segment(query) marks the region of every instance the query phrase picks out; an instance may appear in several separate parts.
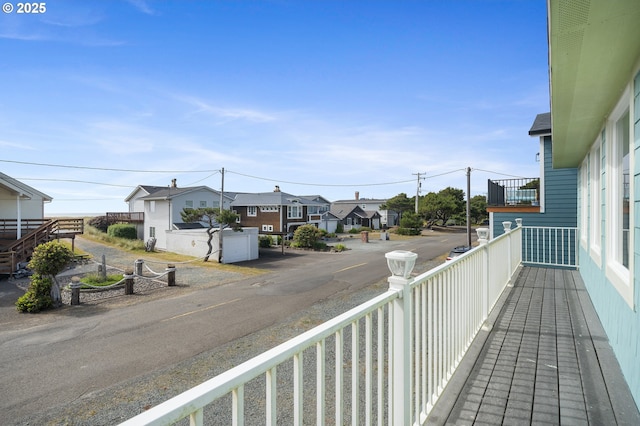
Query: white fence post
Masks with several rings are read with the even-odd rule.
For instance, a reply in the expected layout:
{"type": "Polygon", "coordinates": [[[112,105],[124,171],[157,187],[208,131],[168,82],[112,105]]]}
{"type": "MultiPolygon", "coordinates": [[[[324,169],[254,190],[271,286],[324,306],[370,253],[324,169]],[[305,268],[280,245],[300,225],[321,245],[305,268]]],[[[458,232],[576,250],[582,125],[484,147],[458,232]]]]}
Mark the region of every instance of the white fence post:
{"type": "Polygon", "coordinates": [[[418,254],[400,250],[386,253],[387,263],[392,275],[388,280],[390,289],[399,292],[400,297],[394,300],[392,306],[392,327],[389,338],[392,364],[390,368],[391,379],[390,384],[390,424],[397,425],[407,425],[411,423],[411,365],[412,361],[411,326],[411,292],[410,285],[414,279],[409,278],[418,254]]]}
{"type": "Polygon", "coordinates": [[[476,232],[478,236],[478,241],[482,251],[482,256],[481,265],[484,270],[481,275],[482,277],[481,287],[482,291],[482,318],[486,318],[488,313],[489,281],[489,271],[490,267],[489,262],[489,256],[487,252],[487,246],[489,235],[489,229],[485,228],[478,228],[476,232]]]}

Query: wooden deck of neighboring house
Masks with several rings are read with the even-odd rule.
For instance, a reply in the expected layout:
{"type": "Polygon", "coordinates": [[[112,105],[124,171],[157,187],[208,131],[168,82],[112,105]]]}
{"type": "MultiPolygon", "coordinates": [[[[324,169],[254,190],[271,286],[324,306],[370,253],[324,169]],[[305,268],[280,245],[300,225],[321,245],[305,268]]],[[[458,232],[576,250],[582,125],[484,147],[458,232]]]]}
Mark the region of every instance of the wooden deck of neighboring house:
{"type": "Polygon", "coordinates": [[[0,274],[11,274],[15,271],[18,264],[28,260],[36,246],[45,242],[57,239],[69,238],[72,239],[72,246],[76,235],[84,233],[84,219],[80,218],[72,218],[70,219],[47,219],[29,220],[21,221],[21,238],[17,238],[17,229],[18,225],[16,220],[6,219],[0,220],[0,274]]]}

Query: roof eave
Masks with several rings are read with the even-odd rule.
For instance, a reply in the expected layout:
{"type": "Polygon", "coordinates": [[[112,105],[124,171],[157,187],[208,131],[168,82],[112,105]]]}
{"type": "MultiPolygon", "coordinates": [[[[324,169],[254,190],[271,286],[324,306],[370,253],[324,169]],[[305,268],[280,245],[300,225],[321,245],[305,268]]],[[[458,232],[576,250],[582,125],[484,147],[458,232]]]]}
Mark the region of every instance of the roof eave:
{"type": "Polygon", "coordinates": [[[611,111],[632,78],[640,56],[640,3],[636,0],[622,0],[615,2],[593,2],[588,3],[548,0],[549,62],[552,132],[554,146],[553,155],[553,165],[557,168],[578,166],[597,137],[611,111]]]}

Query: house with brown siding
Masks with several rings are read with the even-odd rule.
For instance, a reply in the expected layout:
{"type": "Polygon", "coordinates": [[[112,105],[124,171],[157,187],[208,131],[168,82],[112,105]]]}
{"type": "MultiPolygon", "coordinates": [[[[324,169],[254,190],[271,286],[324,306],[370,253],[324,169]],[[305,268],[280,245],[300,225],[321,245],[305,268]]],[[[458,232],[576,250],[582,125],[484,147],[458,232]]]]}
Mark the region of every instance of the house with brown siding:
{"type": "Polygon", "coordinates": [[[263,193],[239,193],[231,204],[231,208],[239,215],[239,222],[241,227],[257,227],[260,233],[267,234],[286,234],[294,231],[297,227],[308,224],[313,224],[319,228],[323,218],[323,213],[322,209],[326,203],[282,192],[276,186],[276,191],[263,193]]]}

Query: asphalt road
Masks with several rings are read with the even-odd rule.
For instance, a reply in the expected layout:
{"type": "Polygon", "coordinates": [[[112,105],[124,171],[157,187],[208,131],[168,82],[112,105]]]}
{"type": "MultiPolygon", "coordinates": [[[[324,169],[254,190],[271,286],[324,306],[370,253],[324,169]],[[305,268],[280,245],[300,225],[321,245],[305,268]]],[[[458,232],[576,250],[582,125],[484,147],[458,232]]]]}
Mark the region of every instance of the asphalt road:
{"type": "MultiPolygon", "coordinates": [[[[384,257],[385,252],[401,249],[418,253],[418,272],[422,262],[443,256],[451,247],[466,243],[466,234],[433,233],[424,237],[398,241],[371,241],[366,244],[355,238],[344,243],[352,249],[341,253],[288,252],[283,257],[277,249],[261,254],[261,259],[242,264],[267,269],[268,273],[217,286],[199,288],[194,291],[177,291],[163,290],[162,297],[133,296],[138,303],[86,305],[68,307],[44,314],[3,316],[0,325],[0,411],[3,419],[19,418],[24,415],[62,405],[95,391],[107,388],[125,380],[169,366],[274,324],[321,301],[356,291],[384,280],[389,274],[384,257]]],[[[0,283],[0,296],[7,297],[1,287],[13,285],[5,280],[0,283]]]]}

